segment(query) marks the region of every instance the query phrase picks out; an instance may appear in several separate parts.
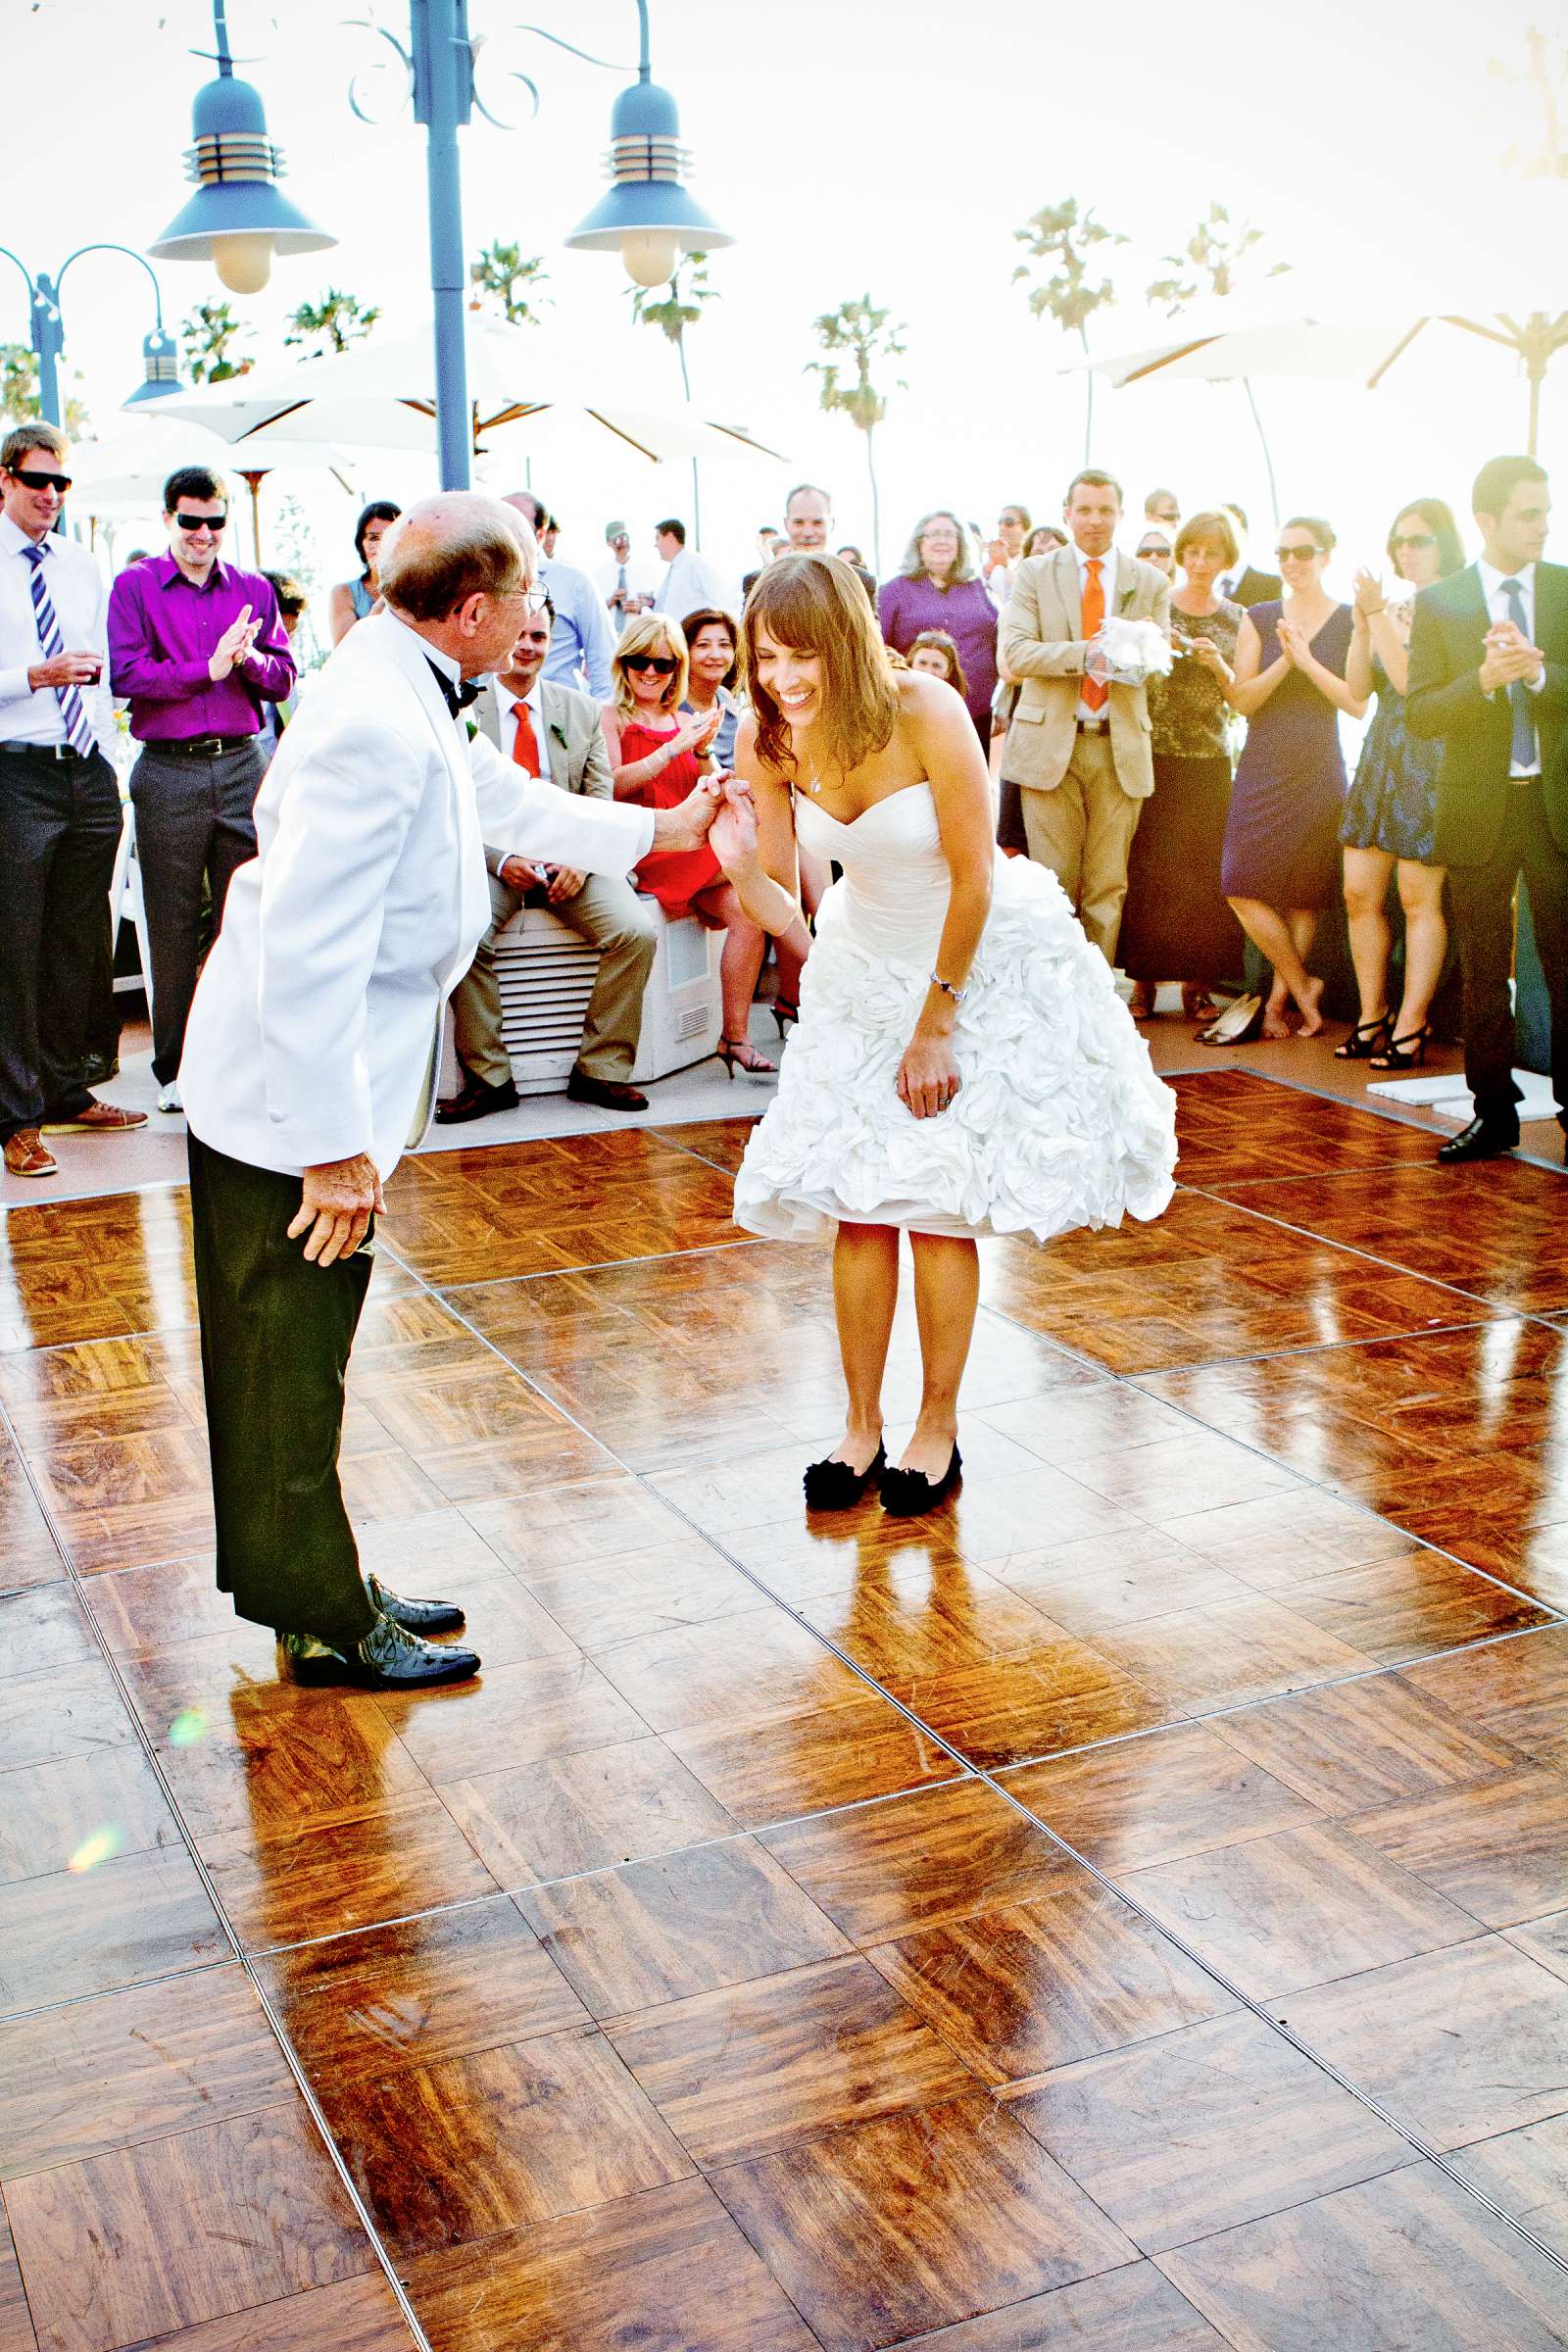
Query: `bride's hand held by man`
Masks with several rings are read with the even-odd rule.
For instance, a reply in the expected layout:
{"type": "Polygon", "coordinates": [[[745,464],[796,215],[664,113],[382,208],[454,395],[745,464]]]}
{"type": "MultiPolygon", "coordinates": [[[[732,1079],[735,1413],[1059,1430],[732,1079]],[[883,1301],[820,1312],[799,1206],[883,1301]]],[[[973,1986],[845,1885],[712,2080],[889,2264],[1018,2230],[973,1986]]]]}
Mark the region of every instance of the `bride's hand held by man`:
{"type": "Polygon", "coordinates": [[[756,807],[750,788],[733,775],[720,775],[712,780],[722,787],[722,801],[718,804],[709,839],[722,868],[731,879],[755,868],[760,851],[756,807]]]}

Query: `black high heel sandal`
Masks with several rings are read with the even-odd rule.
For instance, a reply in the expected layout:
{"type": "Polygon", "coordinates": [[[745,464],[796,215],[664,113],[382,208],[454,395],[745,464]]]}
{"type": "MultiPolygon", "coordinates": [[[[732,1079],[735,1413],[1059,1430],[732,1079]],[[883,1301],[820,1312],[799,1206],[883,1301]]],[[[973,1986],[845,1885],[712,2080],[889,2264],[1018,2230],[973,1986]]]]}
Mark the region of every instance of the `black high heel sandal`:
{"type": "Polygon", "coordinates": [[[1426,1047],[1432,1035],[1429,1023],[1417,1031],[1401,1037],[1391,1037],[1380,1052],[1370,1057],[1371,1067],[1382,1070],[1403,1070],[1424,1067],[1426,1047]]]}
{"type": "Polygon", "coordinates": [[[880,1505],[887,1514],[898,1516],[916,1516],[931,1511],[941,1503],[958,1483],[961,1475],[961,1458],[956,1443],[948,1465],[940,1479],[933,1481],[920,1472],[891,1467],[883,1472],[880,1489],[880,1505]]]}
{"type": "Polygon", "coordinates": [[[1370,1022],[1354,1024],[1347,1037],[1335,1050],[1336,1058],[1373,1059],[1389,1046],[1392,1022],[1386,1014],[1370,1022]]]}
{"type": "Polygon", "coordinates": [[[820,1511],[831,1511],[851,1508],[861,1499],[874,1481],[879,1481],[886,1470],[885,1448],[879,1444],[875,1456],[863,1472],[857,1472],[851,1464],[828,1458],[809,1464],[804,1475],[803,1485],[808,1509],[820,1511]]]}
{"type": "Polygon", "coordinates": [[[780,1038],[785,1038],[788,1026],[799,1024],[799,1009],[798,1003],[779,996],[774,999],[771,1007],[780,1038]]]}
{"type": "Polygon", "coordinates": [[[776,1075],[776,1066],[745,1039],[737,1040],[721,1037],[717,1043],[715,1053],[725,1065],[727,1076],[732,1082],[737,1068],[745,1072],[760,1075],[776,1075]]]}

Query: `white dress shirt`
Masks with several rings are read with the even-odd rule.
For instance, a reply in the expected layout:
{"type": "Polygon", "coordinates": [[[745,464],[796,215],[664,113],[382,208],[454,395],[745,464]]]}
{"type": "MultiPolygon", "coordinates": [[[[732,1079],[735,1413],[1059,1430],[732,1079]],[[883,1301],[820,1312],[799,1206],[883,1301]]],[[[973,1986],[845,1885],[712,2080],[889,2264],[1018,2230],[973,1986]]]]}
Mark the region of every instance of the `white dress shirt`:
{"type": "MultiPolygon", "coordinates": [[[[1077,564],[1081,612],[1090,588],[1089,563],[1094,560],[1101,564],[1100,579],[1103,600],[1104,612],[1107,617],[1114,612],[1118,559],[1114,545],[1099,558],[1090,558],[1073,542],[1073,553],[1077,564]]],[[[1108,722],[1106,706],[1102,705],[1097,709],[1081,698],[1076,716],[1095,729],[1102,729],[1108,722]]]]}
{"type": "MultiPolygon", "coordinates": [[[[31,589],[33,565],[24,552],[34,544],[9,517],[0,514],[0,740],[16,744],[58,745],[68,740],[61,699],[53,688],[30,688],[26,672],[47,658],[39,639],[31,589]]],[[[53,532],[43,539],[44,576],[67,652],[95,652],[103,658],[99,684],[76,688],[100,750],[106,757],[115,735],[106,631],[108,588],[98,564],[85,548],[53,532]]]]}
{"type": "Polygon", "coordinates": [[[679,624],[687,614],[706,608],[734,612],[739,609],[716,570],[694,548],[682,547],[669,564],[655,596],[655,610],[671,617],[679,624]]]}
{"type": "MultiPolygon", "coordinates": [[[[1523,607],[1525,636],[1535,643],[1535,584],[1536,566],[1533,562],[1514,572],[1504,573],[1478,557],[1476,566],[1489,615],[1494,622],[1515,620],[1501,583],[1506,579],[1517,581],[1519,601],[1523,607]]],[[[1541,775],[1541,763],[1538,732],[1536,757],[1532,762],[1510,761],[1510,777],[1522,780],[1541,775]]],[[[1522,681],[1529,691],[1539,693],[1544,685],[1544,669],[1535,679],[1522,681]]]]}
{"type": "MultiPolygon", "coordinates": [[[[620,585],[620,574],[624,571],[626,592],[639,597],[653,596],[656,586],[656,567],[643,559],[631,554],[623,567],[612,552],[593,574],[596,587],[606,605],[620,585]]],[[[623,617],[617,612],[616,619],[623,617]]]]}

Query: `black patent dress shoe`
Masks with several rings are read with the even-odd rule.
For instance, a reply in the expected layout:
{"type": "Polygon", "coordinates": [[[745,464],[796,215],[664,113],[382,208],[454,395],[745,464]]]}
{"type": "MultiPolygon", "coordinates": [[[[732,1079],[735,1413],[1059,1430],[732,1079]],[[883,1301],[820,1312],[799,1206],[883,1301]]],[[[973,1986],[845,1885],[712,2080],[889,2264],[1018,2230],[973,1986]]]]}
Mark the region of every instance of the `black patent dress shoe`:
{"type": "Polygon", "coordinates": [[[863,1472],[857,1472],[852,1464],[827,1458],[808,1465],[802,1480],[808,1509],[821,1511],[843,1510],[854,1507],[887,1469],[884,1447],[880,1444],[873,1458],[863,1472]]]}
{"type": "Polygon", "coordinates": [[[896,1516],[916,1516],[934,1509],[953,1492],[961,1478],[961,1458],[956,1443],[947,1467],[940,1479],[933,1481],[920,1472],[889,1467],[882,1475],[880,1496],[883,1511],[896,1516]]]}
{"type": "Polygon", "coordinates": [[[466,1624],[466,1612],[457,1604],[439,1600],[402,1596],[392,1592],[373,1574],[366,1573],[364,1580],[373,1605],[405,1630],[425,1636],[462,1630],[466,1624]]]}
{"type": "Polygon", "coordinates": [[[1436,1157],[1440,1163],[1454,1164],[1498,1156],[1516,1148],[1521,1138],[1517,1119],[1507,1120],[1479,1113],[1470,1123],[1439,1148],[1436,1157]]]}
{"type": "Polygon", "coordinates": [[[429,1688],[472,1678],[480,1669],[479,1655],[466,1648],[432,1643],[405,1630],[383,1612],[360,1642],[341,1648],[309,1635],[279,1634],[279,1645],[295,1680],[312,1684],[349,1684],[362,1689],[398,1690],[429,1688]]]}
{"type": "Polygon", "coordinates": [[[510,1079],[494,1087],[468,1074],[457,1095],[438,1102],[435,1113],[435,1124],[464,1123],[520,1106],[514,1084],[510,1079]]]}
{"type": "Polygon", "coordinates": [[[647,1096],[629,1083],[602,1080],[574,1066],[568,1076],[565,1092],[569,1100],[614,1110],[641,1111],[650,1107],[647,1096]]]}

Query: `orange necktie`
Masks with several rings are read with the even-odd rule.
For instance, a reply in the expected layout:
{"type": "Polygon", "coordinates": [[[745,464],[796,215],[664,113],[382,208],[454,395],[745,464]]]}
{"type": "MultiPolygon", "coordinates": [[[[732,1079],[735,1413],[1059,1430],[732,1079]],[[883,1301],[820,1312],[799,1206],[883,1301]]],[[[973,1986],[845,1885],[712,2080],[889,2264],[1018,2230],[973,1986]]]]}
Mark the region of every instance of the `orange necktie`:
{"type": "MultiPolygon", "coordinates": [[[[1100,559],[1086,559],[1086,566],[1089,576],[1082,601],[1081,621],[1082,636],[1086,644],[1097,634],[1104,620],[1104,595],[1102,577],[1102,564],[1100,559]]],[[[1082,700],[1091,710],[1098,710],[1104,706],[1108,693],[1108,685],[1085,673],[1082,682],[1082,700]]]]}
{"type": "Polygon", "coordinates": [[[516,729],[513,750],[513,760],[531,775],[538,777],[541,773],[536,737],[526,704],[519,700],[511,705],[516,721],[516,729]]]}

